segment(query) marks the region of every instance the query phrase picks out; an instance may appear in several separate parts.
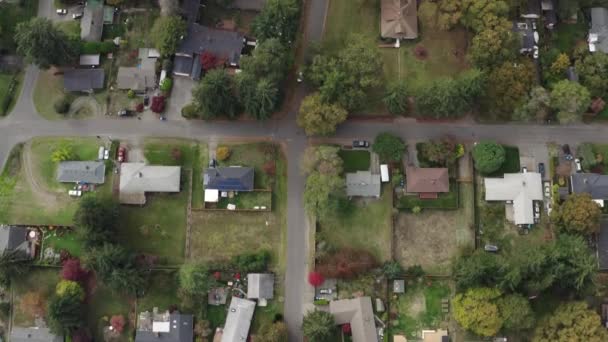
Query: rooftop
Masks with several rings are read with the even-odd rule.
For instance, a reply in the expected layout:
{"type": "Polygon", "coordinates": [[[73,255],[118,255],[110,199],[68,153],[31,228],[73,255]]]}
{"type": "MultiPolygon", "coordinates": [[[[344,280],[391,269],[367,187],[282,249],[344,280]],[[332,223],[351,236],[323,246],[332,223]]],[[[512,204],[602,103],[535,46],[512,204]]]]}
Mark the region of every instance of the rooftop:
{"type": "Polygon", "coordinates": [[[80,92],[78,91],[87,92],[104,88],[105,75],[103,69],[72,69],[64,72],[64,88],[70,92],[80,92]]]}
{"type": "Polygon", "coordinates": [[[255,309],[256,303],[246,299],[242,299],[238,297],[232,297],[221,340],[221,342],[241,342],[247,340],[251,323],[255,309]]]}
{"type": "Polygon", "coordinates": [[[212,53],[218,59],[225,60],[232,65],[238,65],[243,48],[245,44],[245,37],[240,32],[221,30],[212,28],[193,23],[188,26],[186,37],[185,35],[177,51],[176,55],[186,55],[194,58],[194,55],[204,52],[212,53]]]}
{"type": "Polygon", "coordinates": [[[210,189],[222,191],[252,191],[254,188],[254,169],[250,167],[232,166],[234,167],[227,167],[209,168],[204,171],[203,180],[205,189],[210,189]]]}
{"type": "Polygon", "coordinates": [[[417,6],[416,0],[381,0],[381,36],[386,38],[405,39],[414,39],[418,37],[417,6]]]}
{"type": "Polygon", "coordinates": [[[406,181],[407,179],[406,188],[407,192],[414,193],[442,193],[449,192],[449,183],[448,168],[428,168],[406,167],[406,181]]]}
{"type": "Polygon", "coordinates": [[[352,338],[353,342],[377,342],[378,340],[372,306],[370,297],[358,297],[360,298],[331,301],[329,307],[330,312],[334,317],[336,325],[340,325],[350,323],[352,332],[352,338]]]}
{"type": "Polygon", "coordinates": [[[27,235],[28,231],[26,228],[22,227],[4,225],[0,225],[0,254],[9,251],[16,251],[23,255],[29,255],[31,251],[29,242],[27,240],[27,235]]]}
{"type": "Polygon", "coordinates": [[[572,193],[586,193],[591,195],[592,199],[608,200],[608,175],[603,175],[592,173],[576,173],[571,176],[571,189],[572,193]]]}
{"type": "Polygon", "coordinates": [[[541,174],[534,172],[504,174],[504,178],[484,178],[485,188],[485,201],[513,201],[514,224],[534,224],[533,200],[543,200],[541,174]]]}
{"type": "Polygon", "coordinates": [[[156,83],[156,74],[154,68],[126,67],[119,67],[117,78],[117,89],[128,89],[136,91],[143,91],[150,88],[154,87],[156,83]]]}
{"type": "Polygon", "coordinates": [[[591,27],[589,33],[589,49],[592,53],[598,50],[605,53],[608,53],[608,9],[601,7],[596,7],[590,9],[591,17],[591,27]]]}
{"type": "Polygon", "coordinates": [[[59,163],[56,178],[58,182],[67,183],[75,183],[77,182],[93,184],[103,184],[105,181],[105,163],[101,161],[65,161],[59,163]]]}
{"type": "Polygon", "coordinates": [[[600,223],[600,229],[597,244],[597,252],[599,268],[601,270],[608,270],[608,219],[602,219],[600,223]]]}
{"type": "Polygon", "coordinates": [[[180,192],[181,167],[177,166],[152,166],[141,163],[122,163],[121,166],[119,192],[119,201],[123,204],[136,204],[143,205],[146,201],[145,192],[180,192]]]}
{"type": "Polygon", "coordinates": [[[247,275],[247,298],[252,299],[272,299],[274,292],[274,274],[267,274],[251,273],[247,275]]]}
{"type": "Polygon", "coordinates": [[[146,311],[139,314],[137,322],[137,328],[135,342],[193,342],[193,315],[181,314],[178,312],[170,313],[167,311],[158,313],[155,307],[153,312],[146,311]]]}

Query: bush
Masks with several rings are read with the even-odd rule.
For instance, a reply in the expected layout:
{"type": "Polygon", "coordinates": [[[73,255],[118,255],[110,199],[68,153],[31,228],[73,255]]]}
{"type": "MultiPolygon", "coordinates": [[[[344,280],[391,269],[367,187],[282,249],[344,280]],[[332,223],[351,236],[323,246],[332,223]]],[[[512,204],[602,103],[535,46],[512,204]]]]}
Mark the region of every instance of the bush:
{"type": "Polygon", "coordinates": [[[62,97],[55,101],[54,106],[55,111],[60,114],[65,114],[69,112],[71,106],[72,100],[70,96],[66,95],[62,96],[62,97]]]}
{"type": "Polygon", "coordinates": [[[150,108],[153,112],[157,113],[161,113],[164,111],[165,107],[165,97],[163,96],[155,96],[151,98],[153,99],[152,100],[150,108]]]}
{"type": "Polygon", "coordinates": [[[262,272],[267,271],[268,263],[270,262],[271,256],[270,252],[266,250],[261,251],[256,253],[247,253],[238,255],[232,258],[232,262],[235,266],[239,272],[245,273],[249,273],[262,272]]]}
{"type": "Polygon", "coordinates": [[[172,72],[173,68],[173,63],[171,59],[167,58],[163,60],[162,65],[162,69],[166,71],[167,74],[169,74],[172,72]]]}
{"type": "Polygon", "coordinates": [[[501,145],[491,141],[484,141],[476,144],[472,151],[472,155],[474,160],[475,168],[483,174],[489,174],[498,170],[504,164],[506,157],[506,153],[504,147],[501,145]]]}
{"type": "Polygon", "coordinates": [[[83,40],[81,47],[81,54],[106,54],[114,51],[115,47],[114,43],[112,41],[96,42],[84,42],[83,40]]]}
{"type": "Polygon", "coordinates": [[[220,161],[224,161],[228,159],[230,157],[231,153],[230,149],[228,147],[224,146],[221,146],[217,148],[216,153],[216,158],[220,161]]]}
{"type": "Polygon", "coordinates": [[[185,106],[181,109],[181,113],[184,118],[188,118],[188,119],[197,117],[198,109],[196,105],[192,103],[189,104],[185,106]]]}
{"type": "Polygon", "coordinates": [[[127,95],[129,99],[131,99],[135,98],[136,95],[134,90],[130,89],[129,91],[128,89],[127,95]]]}
{"type": "Polygon", "coordinates": [[[273,160],[269,160],[263,165],[263,169],[266,174],[272,176],[274,176],[276,173],[276,162],[273,160]]]}
{"type": "Polygon", "coordinates": [[[160,90],[164,92],[169,92],[172,88],[172,79],[168,78],[166,78],[161,82],[160,86],[160,90]]]}
{"type": "Polygon", "coordinates": [[[316,300],[312,303],[315,305],[321,306],[324,305],[329,305],[329,300],[325,299],[318,299],[320,300],[316,300]]]}

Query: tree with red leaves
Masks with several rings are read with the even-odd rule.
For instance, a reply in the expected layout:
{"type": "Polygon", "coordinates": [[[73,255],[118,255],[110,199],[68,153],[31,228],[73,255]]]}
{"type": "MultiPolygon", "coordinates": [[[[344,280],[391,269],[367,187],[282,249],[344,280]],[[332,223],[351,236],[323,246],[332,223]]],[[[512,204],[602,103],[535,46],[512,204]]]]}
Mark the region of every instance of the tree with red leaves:
{"type": "Polygon", "coordinates": [[[69,258],[63,262],[63,266],[62,270],[61,275],[63,279],[68,280],[79,282],[84,281],[87,275],[87,271],[82,268],[79,260],[75,258],[69,258]]]}
{"type": "Polygon", "coordinates": [[[341,326],[342,332],[345,334],[350,335],[352,331],[350,323],[346,323],[341,326]]]}
{"type": "Polygon", "coordinates": [[[110,324],[113,328],[113,329],[119,333],[122,333],[124,329],[125,324],[125,320],[124,316],[120,315],[114,315],[116,316],[112,316],[110,320],[110,324]]]}
{"type": "Polygon", "coordinates": [[[346,279],[351,279],[371,269],[377,265],[375,258],[372,254],[367,251],[344,248],[322,259],[317,266],[317,271],[321,273],[324,277],[346,279]]]}
{"type": "Polygon", "coordinates": [[[308,278],[309,284],[315,287],[317,287],[321,285],[325,280],[324,276],[320,273],[314,271],[309,273],[308,278]]]}
{"type": "Polygon", "coordinates": [[[200,56],[200,60],[203,70],[206,71],[210,70],[216,67],[217,67],[217,59],[215,55],[209,52],[205,51],[200,56]]]}
{"type": "Polygon", "coordinates": [[[164,111],[165,107],[165,97],[163,96],[154,96],[153,98],[152,96],[151,110],[156,113],[161,113],[164,111]]]}
{"type": "Polygon", "coordinates": [[[213,273],[214,280],[215,279],[219,281],[221,278],[221,272],[217,271],[213,273]]]}

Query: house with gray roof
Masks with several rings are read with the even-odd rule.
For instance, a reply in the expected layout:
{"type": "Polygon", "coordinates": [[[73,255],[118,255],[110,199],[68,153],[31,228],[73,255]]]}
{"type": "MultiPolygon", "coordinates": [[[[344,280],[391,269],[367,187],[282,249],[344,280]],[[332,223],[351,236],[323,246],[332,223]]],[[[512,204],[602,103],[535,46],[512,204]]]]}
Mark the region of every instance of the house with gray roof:
{"type": "Polygon", "coordinates": [[[378,342],[378,338],[373,311],[371,299],[370,297],[358,297],[358,298],[333,301],[330,302],[329,307],[329,312],[332,314],[337,325],[350,324],[352,333],[352,342],[378,342]]]}
{"type": "Polygon", "coordinates": [[[227,66],[234,67],[238,67],[242,51],[245,46],[246,40],[243,34],[233,31],[221,30],[200,25],[196,23],[192,23],[188,26],[186,35],[183,38],[176,52],[174,60],[173,73],[179,76],[188,76],[195,80],[200,79],[202,72],[202,65],[200,57],[205,52],[212,54],[218,61],[222,61],[227,66]]]}
{"type": "Polygon", "coordinates": [[[591,26],[588,37],[589,51],[594,52],[599,51],[604,53],[608,53],[608,8],[596,7],[590,9],[591,19],[591,26]]]}
{"type": "Polygon", "coordinates": [[[221,334],[221,342],[238,342],[247,341],[248,336],[255,309],[256,303],[253,301],[233,296],[229,307],[225,325],[221,334]]]}
{"type": "Polygon", "coordinates": [[[104,88],[105,74],[103,69],[99,68],[95,69],[72,69],[64,72],[64,87],[67,92],[84,92],[91,93],[96,90],[104,88]]]}
{"type": "Polygon", "coordinates": [[[103,0],[89,0],[84,4],[86,4],[83,11],[83,15],[80,22],[81,30],[81,39],[90,42],[100,41],[102,37],[104,21],[104,5],[103,0]]]}
{"type": "Polygon", "coordinates": [[[58,182],[65,183],[76,183],[99,184],[103,184],[105,181],[105,163],[101,161],[65,161],[59,163],[56,178],[58,182]]]}
{"type": "Polygon", "coordinates": [[[179,166],[165,166],[147,165],[144,163],[122,163],[121,166],[119,190],[119,202],[122,204],[131,204],[142,205],[146,203],[146,193],[176,193],[180,191],[181,169],[179,166]]]}
{"type": "Polygon", "coordinates": [[[346,191],[348,197],[380,197],[381,191],[381,178],[380,174],[373,174],[369,171],[358,171],[354,173],[346,173],[346,191]]]}
{"type": "Polygon", "coordinates": [[[274,290],[274,274],[269,274],[249,273],[247,276],[247,299],[263,299],[265,300],[273,298],[274,290]]]}
{"type": "Polygon", "coordinates": [[[57,335],[51,333],[50,329],[46,327],[21,327],[13,326],[10,333],[10,341],[13,342],[64,342],[63,336],[57,335]]]}
{"type": "Polygon", "coordinates": [[[543,200],[542,186],[542,182],[540,173],[534,172],[525,172],[521,173],[516,173],[504,174],[504,178],[484,178],[485,190],[485,201],[502,201],[507,202],[506,207],[507,212],[512,212],[513,218],[507,216],[507,219],[512,220],[516,225],[525,224],[534,224],[534,213],[533,202],[543,200]]]}
{"type": "Polygon", "coordinates": [[[136,335],[135,342],[192,342],[194,337],[193,315],[183,314],[176,312],[171,313],[167,311],[159,313],[156,307],[152,312],[147,311],[143,312],[138,315],[136,335]]]}
{"type": "Polygon", "coordinates": [[[125,90],[132,90],[136,92],[143,92],[156,86],[156,73],[154,68],[146,68],[139,66],[137,67],[119,67],[118,71],[116,84],[118,89],[125,90]]]}
{"type": "Polygon", "coordinates": [[[15,252],[24,257],[30,257],[34,255],[34,247],[28,239],[29,230],[24,227],[5,225],[0,225],[0,253],[11,252],[15,252]]]}
{"type": "Polygon", "coordinates": [[[593,173],[576,173],[570,176],[570,189],[571,193],[586,193],[590,195],[594,201],[603,201],[608,200],[608,175],[604,175],[593,173]]]}
{"type": "Polygon", "coordinates": [[[204,186],[206,190],[231,191],[254,191],[254,170],[252,167],[232,166],[230,167],[225,167],[209,168],[205,170],[203,177],[204,186]]]}
{"type": "Polygon", "coordinates": [[[381,0],[380,27],[381,36],[384,38],[405,39],[416,39],[418,36],[417,0],[381,0]]]}

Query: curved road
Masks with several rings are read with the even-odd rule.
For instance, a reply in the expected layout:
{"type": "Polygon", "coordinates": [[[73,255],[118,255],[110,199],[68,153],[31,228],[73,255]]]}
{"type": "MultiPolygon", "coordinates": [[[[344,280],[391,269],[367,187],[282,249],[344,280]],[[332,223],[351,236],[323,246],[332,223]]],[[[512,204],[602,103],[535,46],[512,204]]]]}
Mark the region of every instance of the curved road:
{"type": "MultiPolygon", "coordinates": [[[[284,120],[263,122],[249,122],[151,121],[108,119],[46,121],[37,114],[32,101],[34,85],[39,71],[36,67],[31,66],[27,68],[22,92],[13,112],[7,117],[0,121],[0,169],[4,164],[13,146],[37,136],[107,136],[112,138],[173,137],[196,139],[204,141],[241,138],[273,140],[287,144],[288,172],[288,195],[287,262],[285,281],[285,299],[284,316],[289,328],[289,341],[302,341],[301,324],[304,311],[312,300],[312,290],[306,281],[309,231],[302,200],[305,180],[299,169],[299,159],[309,141],[302,130],[296,126],[295,119],[298,103],[294,105],[284,120]]],[[[388,131],[396,134],[407,140],[418,140],[438,138],[448,135],[463,141],[476,141],[486,139],[493,139],[505,144],[543,144],[550,141],[575,144],[581,142],[599,142],[608,140],[608,127],[600,125],[547,126],[533,125],[483,125],[465,122],[445,123],[418,123],[410,119],[396,119],[391,122],[350,121],[340,126],[334,139],[345,141],[355,138],[372,140],[378,133],[388,131]]],[[[327,0],[309,0],[306,33],[307,41],[320,40],[323,29],[327,0]]],[[[50,0],[40,0],[39,16],[54,16],[50,0]]]]}

